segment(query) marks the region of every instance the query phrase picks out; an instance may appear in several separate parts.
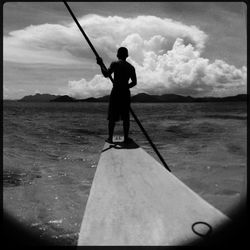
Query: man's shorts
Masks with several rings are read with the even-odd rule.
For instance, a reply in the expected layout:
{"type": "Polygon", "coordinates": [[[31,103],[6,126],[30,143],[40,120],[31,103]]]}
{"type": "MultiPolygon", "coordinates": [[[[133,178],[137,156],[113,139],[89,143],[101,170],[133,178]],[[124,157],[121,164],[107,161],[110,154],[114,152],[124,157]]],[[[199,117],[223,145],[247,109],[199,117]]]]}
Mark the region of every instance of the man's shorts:
{"type": "Polygon", "coordinates": [[[128,89],[123,89],[113,88],[110,95],[109,103],[108,116],[108,120],[113,121],[126,120],[124,121],[129,120],[129,113],[131,98],[130,90],[128,89]]]}

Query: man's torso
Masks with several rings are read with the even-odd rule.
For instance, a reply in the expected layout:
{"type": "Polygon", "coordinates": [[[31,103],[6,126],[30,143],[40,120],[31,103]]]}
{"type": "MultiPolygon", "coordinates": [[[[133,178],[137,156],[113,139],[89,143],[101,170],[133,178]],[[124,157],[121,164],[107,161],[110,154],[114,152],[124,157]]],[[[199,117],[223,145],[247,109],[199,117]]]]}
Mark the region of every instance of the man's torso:
{"type": "Polygon", "coordinates": [[[125,61],[119,60],[114,62],[113,62],[110,67],[110,68],[114,74],[114,87],[121,88],[128,88],[129,79],[131,78],[134,71],[134,67],[129,63],[125,61]]]}

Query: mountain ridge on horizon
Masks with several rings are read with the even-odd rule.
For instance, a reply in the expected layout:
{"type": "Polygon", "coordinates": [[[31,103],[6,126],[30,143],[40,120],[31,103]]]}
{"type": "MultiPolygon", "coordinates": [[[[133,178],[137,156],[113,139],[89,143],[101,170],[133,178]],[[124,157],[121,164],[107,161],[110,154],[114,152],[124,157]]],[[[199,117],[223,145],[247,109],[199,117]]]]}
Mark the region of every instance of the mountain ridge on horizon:
{"type": "MultiPolygon", "coordinates": [[[[198,97],[186,96],[175,94],[152,95],[144,93],[140,93],[135,95],[131,96],[131,102],[147,103],[178,102],[206,102],[213,101],[217,102],[226,101],[247,101],[247,94],[239,94],[234,96],[218,97],[207,96],[205,97],[198,97]]],[[[97,98],[91,97],[83,99],[77,99],[66,95],[38,94],[32,95],[27,95],[17,101],[24,102],[109,102],[109,95],[104,96],[97,98]]]]}

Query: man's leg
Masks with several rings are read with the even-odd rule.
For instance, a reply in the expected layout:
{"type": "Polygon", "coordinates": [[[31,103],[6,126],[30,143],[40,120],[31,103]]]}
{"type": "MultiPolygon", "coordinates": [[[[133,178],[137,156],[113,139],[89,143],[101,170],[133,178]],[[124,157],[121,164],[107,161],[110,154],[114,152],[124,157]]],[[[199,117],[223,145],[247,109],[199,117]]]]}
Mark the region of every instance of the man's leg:
{"type": "Polygon", "coordinates": [[[128,140],[129,131],[130,125],[130,120],[128,119],[124,120],[123,119],[123,123],[124,137],[124,141],[128,140]]]}
{"type": "Polygon", "coordinates": [[[108,138],[112,143],[113,136],[115,125],[115,121],[111,120],[109,120],[108,126],[109,134],[109,138],[108,138]]]}

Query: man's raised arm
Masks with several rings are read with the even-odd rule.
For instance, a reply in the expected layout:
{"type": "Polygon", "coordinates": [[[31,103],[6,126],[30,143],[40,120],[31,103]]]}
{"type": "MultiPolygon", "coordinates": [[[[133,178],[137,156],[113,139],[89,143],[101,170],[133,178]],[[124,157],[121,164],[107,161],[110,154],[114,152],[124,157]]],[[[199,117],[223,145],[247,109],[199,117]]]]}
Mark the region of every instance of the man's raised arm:
{"type": "Polygon", "coordinates": [[[96,60],[97,60],[97,64],[100,66],[103,76],[107,78],[108,77],[112,74],[111,73],[109,69],[107,70],[104,65],[103,61],[101,57],[97,57],[96,60]]]}

